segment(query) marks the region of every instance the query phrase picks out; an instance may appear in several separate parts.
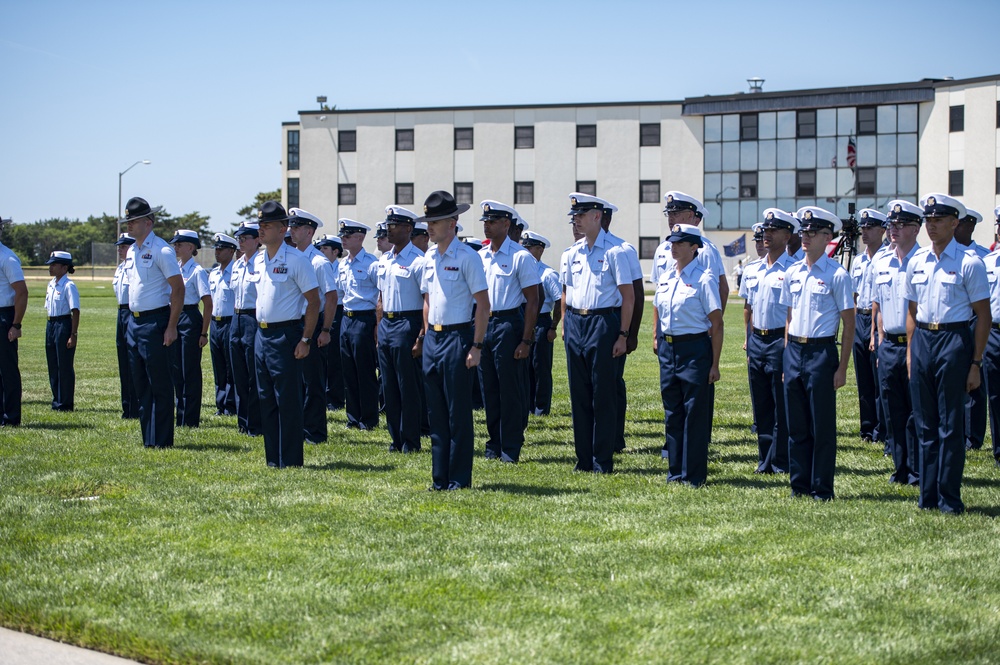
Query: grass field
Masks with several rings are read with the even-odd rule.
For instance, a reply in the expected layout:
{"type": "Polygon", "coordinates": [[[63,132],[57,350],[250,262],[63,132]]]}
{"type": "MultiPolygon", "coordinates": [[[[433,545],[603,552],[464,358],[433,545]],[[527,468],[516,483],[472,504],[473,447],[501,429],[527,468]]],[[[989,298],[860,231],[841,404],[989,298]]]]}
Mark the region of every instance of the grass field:
{"type": "Polygon", "coordinates": [[[582,663],[665,662],[780,663],[984,663],[1000,661],[1000,473],[986,449],[969,454],[962,493],[969,511],[957,518],[917,509],[915,489],[887,484],[890,464],[877,446],[859,441],[854,376],[838,395],[837,501],[826,503],[790,499],[787,478],[753,475],[756,458],[741,341],[739,300],[730,306],[707,485],[700,489],[665,484],[658,368],[646,334],[626,367],[629,390],[628,448],[609,477],[574,473],[564,356],[556,352],[556,395],[551,418],[532,418],[520,466],[483,460],[483,414],[476,415],[478,441],[472,492],[430,493],[430,450],[411,456],[387,453],[387,433],[344,430],[344,413],[330,414],[331,443],[306,448],[306,467],[279,471],[266,468],[261,440],[238,436],[233,417],[215,417],[207,350],[202,428],[177,431],[171,451],[143,450],[136,422],[120,420],[114,341],[115,302],[109,285],[83,283],[75,413],[51,412],[43,348],[43,283],[33,283],[20,351],[25,403],[23,428],[0,430],[0,624],[152,663],[272,663],[381,662],[582,663]]]}

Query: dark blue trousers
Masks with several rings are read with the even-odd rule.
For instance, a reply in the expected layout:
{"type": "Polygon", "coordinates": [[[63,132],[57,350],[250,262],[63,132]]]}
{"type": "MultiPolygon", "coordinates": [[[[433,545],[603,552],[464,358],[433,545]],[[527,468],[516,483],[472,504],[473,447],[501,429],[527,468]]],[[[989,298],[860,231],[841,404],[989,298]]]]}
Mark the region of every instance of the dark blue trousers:
{"type": "Polygon", "coordinates": [[[838,351],[835,343],[803,344],[791,341],[785,347],[783,358],[785,397],[789,439],[789,465],[791,489],[794,494],[810,495],[818,499],[832,499],[834,495],[834,483],[837,435],[836,426],[836,392],[833,385],[833,377],[839,364],[838,351]]]}
{"type": "Polygon", "coordinates": [[[354,316],[349,316],[345,313],[341,326],[341,353],[345,390],[347,423],[349,427],[357,427],[363,429],[372,429],[378,426],[379,403],[378,399],[379,383],[376,376],[377,352],[375,339],[376,325],[375,311],[365,312],[354,312],[354,316]]]}
{"type": "Polygon", "coordinates": [[[859,401],[860,423],[860,435],[879,442],[885,438],[880,426],[881,421],[878,394],[878,384],[876,366],[876,355],[869,350],[871,335],[871,314],[857,313],[852,352],[859,401]]]}
{"type": "Polygon", "coordinates": [[[466,367],[466,359],[473,340],[474,330],[471,324],[468,328],[444,332],[427,331],[423,347],[423,365],[426,396],[431,428],[433,489],[443,490],[451,487],[467,487],[471,485],[474,448],[474,434],[472,412],[472,377],[475,372],[466,367]]]}
{"type": "Polygon", "coordinates": [[[938,508],[943,512],[960,513],[965,509],[960,494],[965,458],[965,410],[968,394],[965,389],[973,351],[973,334],[967,327],[956,331],[929,331],[917,327],[912,336],[910,385],[919,449],[919,507],[929,509],[938,508]]]}
{"type": "Polygon", "coordinates": [[[391,438],[391,448],[396,451],[413,452],[420,450],[421,424],[423,413],[421,386],[423,382],[420,358],[413,358],[412,351],[422,325],[422,311],[393,318],[383,317],[379,325],[378,346],[378,357],[384,389],[386,425],[391,438]]]}
{"type": "Polygon", "coordinates": [[[528,370],[528,359],[514,360],[514,353],[523,338],[524,328],[523,314],[519,312],[510,315],[490,317],[488,325],[479,368],[480,379],[483,389],[488,437],[486,444],[486,457],[511,462],[517,462],[523,445],[527,396],[525,392],[527,388],[526,374],[528,370]]]}
{"type": "Polygon", "coordinates": [[[120,383],[122,411],[122,419],[139,418],[139,405],[132,379],[128,358],[127,334],[128,324],[131,314],[127,307],[123,309],[119,306],[116,330],[116,346],[120,383]]]}
{"type": "Polygon", "coordinates": [[[539,314],[533,336],[535,342],[531,349],[529,369],[529,397],[528,406],[529,412],[535,415],[546,415],[550,414],[553,385],[552,375],[553,343],[548,340],[548,334],[551,329],[552,317],[551,313],[539,314]]]}
{"type": "Polygon", "coordinates": [[[341,327],[343,316],[343,305],[338,305],[332,326],[330,343],[325,349],[327,356],[327,407],[331,410],[338,410],[344,408],[345,404],[344,383],[340,345],[341,327]]]}
{"type": "MultiPolygon", "coordinates": [[[[968,394],[968,399],[966,403],[966,423],[965,428],[967,449],[980,449],[984,443],[987,421],[987,404],[988,400],[986,382],[982,381],[977,389],[968,394]]],[[[977,317],[973,316],[970,327],[973,332],[973,338],[977,317]]]]}
{"type": "Polygon", "coordinates": [[[878,375],[880,386],[880,396],[883,403],[883,412],[886,416],[886,434],[893,461],[894,469],[889,482],[916,485],[918,480],[917,443],[914,414],[907,371],[906,357],[907,347],[905,339],[901,342],[891,338],[897,336],[889,336],[877,347],[878,375]]]}
{"type": "Polygon", "coordinates": [[[998,422],[998,409],[1000,409],[1000,330],[992,326],[983,359],[983,376],[987,392],[989,404],[989,419],[994,458],[1000,464],[1000,422],[998,422]]]}
{"type": "Polygon", "coordinates": [[[757,472],[762,473],[787,473],[789,468],[788,447],[788,422],[786,417],[783,375],[784,336],[779,334],[763,337],[751,331],[747,341],[748,369],[752,408],[757,429],[758,449],[758,459],[757,472]]]}
{"type": "Polygon", "coordinates": [[[15,426],[20,425],[21,419],[22,383],[18,363],[18,341],[8,342],[8,334],[13,322],[14,314],[14,307],[0,308],[0,425],[15,426]]]}
{"type": "MultiPolygon", "coordinates": [[[[326,412],[327,400],[326,386],[328,369],[327,364],[328,355],[325,348],[317,347],[317,339],[319,332],[315,332],[309,341],[310,352],[302,366],[303,388],[304,392],[303,413],[304,435],[305,439],[313,443],[321,443],[327,441],[328,437],[326,412]]],[[[320,311],[316,330],[320,331],[324,314],[320,311]]]]}
{"type": "Polygon", "coordinates": [[[686,482],[697,487],[703,485],[707,477],[708,451],[711,434],[713,410],[709,406],[710,396],[708,377],[712,363],[711,339],[706,336],[694,339],[671,343],[661,337],[658,343],[657,350],[660,366],[660,384],[664,415],[666,443],[669,459],[668,481],[686,482]]]}
{"type": "Polygon", "coordinates": [[[255,316],[249,314],[235,315],[230,327],[230,364],[232,368],[235,393],[237,424],[240,432],[253,436],[258,436],[262,433],[261,426],[259,401],[255,362],[255,343],[258,326],[255,316]]]}
{"type": "Polygon", "coordinates": [[[213,319],[211,323],[209,344],[215,385],[215,401],[218,413],[222,415],[236,415],[236,399],[232,366],[230,362],[230,347],[232,317],[224,317],[221,321],[213,319]]]}
{"type": "Polygon", "coordinates": [[[172,375],[171,348],[163,345],[163,334],[169,321],[169,308],[163,308],[167,311],[130,317],[127,335],[129,362],[139,406],[139,417],[144,445],[148,447],[168,447],[173,445],[174,423],[174,399],[172,375]]]}
{"type": "Polygon", "coordinates": [[[577,458],[576,470],[609,473],[613,471],[613,455],[617,437],[617,361],[611,354],[620,329],[620,314],[616,312],[583,316],[567,311],[564,327],[575,445],[577,458]]]}
{"type": "Polygon", "coordinates": [[[45,345],[49,382],[53,397],[51,404],[52,410],[65,411],[72,411],[74,407],[75,383],[74,363],[76,348],[67,348],[67,343],[70,338],[72,330],[72,322],[71,315],[49,319],[46,326],[45,345]]]}
{"type": "Polygon", "coordinates": [[[616,359],[616,423],[614,451],[619,452],[624,451],[626,447],[624,432],[625,428],[627,405],[627,390],[624,376],[627,354],[616,359]]]}
{"type": "Polygon", "coordinates": [[[178,336],[176,342],[171,345],[174,389],[176,402],[176,426],[196,427],[200,426],[200,415],[203,384],[201,361],[202,353],[199,343],[203,321],[202,315],[196,305],[184,307],[178,321],[178,336]]]}
{"type": "Polygon", "coordinates": [[[294,351],[303,334],[303,326],[300,321],[291,325],[257,330],[254,349],[261,422],[267,465],[273,467],[303,466],[304,442],[302,365],[304,361],[295,359],[294,351]]]}

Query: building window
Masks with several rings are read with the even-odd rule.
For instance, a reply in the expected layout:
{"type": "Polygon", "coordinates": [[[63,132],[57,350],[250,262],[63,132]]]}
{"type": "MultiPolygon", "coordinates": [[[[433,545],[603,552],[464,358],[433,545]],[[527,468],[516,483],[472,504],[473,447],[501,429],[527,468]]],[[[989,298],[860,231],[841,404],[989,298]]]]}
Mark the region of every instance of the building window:
{"type": "Polygon", "coordinates": [[[592,196],[596,196],[596,181],[576,181],[576,192],[592,196]]]}
{"type": "Polygon", "coordinates": [[[413,204],[414,194],[414,187],[413,183],[397,183],[395,186],[395,203],[402,205],[413,204]]]}
{"type": "Polygon", "coordinates": [[[649,260],[654,258],[656,250],[661,242],[661,239],[657,237],[639,237],[639,258],[642,260],[649,260]]]}
{"type": "Polygon", "coordinates": [[[798,111],[797,116],[797,137],[802,138],[816,137],[816,110],[810,110],[808,111],[798,111]]]}
{"type": "Polygon", "coordinates": [[[287,202],[288,208],[297,207],[299,206],[299,178],[287,178],[287,202]]]}
{"type": "Polygon", "coordinates": [[[876,192],[876,168],[858,168],[856,171],[856,196],[873,196],[876,192]]]}
{"type": "Polygon", "coordinates": [[[801,197],[814,197],[816,194],[816,171],[812,169],[796,170],[796,196],[801,197]]]}
{"type": "Polygon", "coordinates": [[[454,193],[457,204],[473,204],[473,183],[461,182],[463,183],[456,182],[454,185],[454,193]]]}
{"type": "Polygon", "coordinates": [[[997,128],[1000,128],[1000,101],[998,101],[997,104],[996,124],[997,128]]]}
{"type": "Polygon", "coordinates": [[[289,130],[287,133],[287,170],[299,170],[299,144],[300,132],[297,130],[289,130]]]}
{"type": "Polygon", "coordinates": [[[454,150],[473,150],[473,128],[460,128],[456,127],[454,131],[454,150]]]}
{"type": "Polygon", "coordinates": [[[996,171],[996,192],[995,190],[996,195],[1000,195],[1000,168],[997,168],[996,171]]]}
{"type": "Polygon", "coordinates": [[[953,170],[949,172],[949,196],[963,196],[964,192],[964,170],[953,170]]]}
{"type": "Polygon", "coordinates": [[[340,184],[338,187],[338,205],[356,205],[356,184],[340,184]]]}
{"type": "Polygon", "coordinates": [[[577,148],[588,147],[596,147],[597,139],[597,130],[596,125],[577,125],[577,148]]]}
{"type": "Polygon", "coordinates": [[[534,148],[534,126],[517,126],[515,129],[515,149],[530,149],[534,148]]]}
{"type": "Polygon", "coordinates": [[[356,152],[356,130],[340,130],[338,133],[338,148],[339,152],[356,152]]]}
{"type": "Polygon", "coordinates": [[[964,105],[956,105],[949,108],[949,132],[960,132],[964,131],[964,105]]]}
{"type": "Polygon", "coordinates": [[[741,172],[740,177],[739,198],[744,199],[752,199],[757,198],[758,186],[758,173],[754,171],[752,172],[741,172]]]}
{"type": "Polygon", "coordinates": [[[857,110],[857,131],[858,135],[872,135],[877,133],[877,112],[876,107],[859,107],[857,110]]]}
{"type": "Polygon", "coordinates": [[[640,123],[640,146],[661,146],[661,127],[659,123],[640,123]]]}
{"type": "Polygon", "coordinates": [[[514,201],[515,205],[522,204],[534,204],[534,182],[515,182],[515,186],[514,201]]]}
{"type": "Polygon", "coordinates": [[[754,113],[752,114],[744,114],[740,116],[740,140],[758,140],[758,115],[754,113]]]}
{"type": "Polygon", "coordinates": [[[414,129],[396,129],[396,151],[414,151],[414,129]]]}
{"type": "Polygon", "coordinates": [[[660,199],[660,180],[645,180],[639,182],[639,203],[658,203],[660,199]]]}

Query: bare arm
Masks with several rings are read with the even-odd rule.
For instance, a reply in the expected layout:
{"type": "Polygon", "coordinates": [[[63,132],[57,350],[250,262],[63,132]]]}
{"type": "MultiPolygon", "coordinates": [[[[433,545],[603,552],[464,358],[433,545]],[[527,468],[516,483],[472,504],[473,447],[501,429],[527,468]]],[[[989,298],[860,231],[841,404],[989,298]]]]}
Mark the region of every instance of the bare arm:
{"type": "Polygon", "coordinates": [[[539,289],[533,286],[522,289],[522,292],[526,300],[524,322],[524,328],[521,341],[515,350],[514,355],[515,360],[525,359],[529,357],[530,353],[530,344],[522,340],[533,340],[534,336],[534,330],[537,319],[539,308],[539,289]]]}
{"type": "Polygon", "coordinates": [[[725,275],[720,275],[719,280],[719,292],[722,311],[724,314],[730,292],[728,281],[725,275]]]}
{"type": "Polygon", "coordinates": [[[321,348],[327,346],[330,342],[332,334],[326,331],[332,327],[336,312],[337,298],[337,291],[334,289],[324,295],[324,304],[323,313],[324,315],[321,332],[317,336],[317,346],[321,348]]]}
{"type": "MultiPolygon", "coordinates": [[[[485,290],[472,294],[476,301],[476,310],[474,332],[474,342],[481,343],[485,336],[488,320],[489,306],[488,292],[485,290]]],[[[466,361],[466,366],[470,369],[479,365],[481,350],[473,346],[468,353],[466,361]]]]}
{"type": "Polygon", "coordinates": [[[724,328],[722,314],[721,310],[713,310],[708,317],[711,324],[711,332],[710,330],[713,357],[712,366],[710,370],[708,380],[710,384],[719,380],[720,376],[719,366],[723,342],[724,328]]]}
{"type": "MultiPolygon", "coordinates": [[[[990,333],[992,318],[989,298],[971,303],[977,319],[975,327],[973,360],[981,362],[990,333]]],[[[982,379],[981,365],[970,365],[966,388],[967,392],[975,390],[980,386],[982,379]]]]}
{"type": "Polygon", "coordinates": [[[633,311],[629,327],[629,335],[627,339],[627,353],[631,353],[638,347],[638,334],[643,316],[644,312],[645,293],[642,278],[633,281],[632,285],[634,294],[634,302],[633,311]]]}
{"type": "MultiPolygon", "coordinates": [[[[21,280],[10,284],[15,293],[14,306],[15,310],[13,320],[13,324],[21,324],[26,310],[28,299],[28,292],[25,281],[21,280]]],[[[18,328],[11,326],[8,333],[8,341],[13,342],[22,336],[22,331],[18,328]]]]}
{"type": "MultiPolygon", "coordinates": [[[[303,294],[307,302],[303,332],[303,338],[312,338],[317,324],[319,309],[319,303],[318,288],[313,288],[303,294]]],[[[300,340],[296,345],[293,356],[297,359],[302,359],[308,356],[310,348],[308,343],[300,340]]]]}
{"type": "MultiPolygon", "coordinates": [[[[620,293],[622,297],[621,318],[621,322],[631,321],[635,304],[634,293],[632,284],[625,284],[618,287],[620,293]]],[[[625,337],[618,336],[613,347],[613,357],[617,357],[627,354],[627,341],[625,337]]]]}
{"type": "Polygon", "coordinates": [[[208,333],[212,317],[213,307],[213,303],[211,295],[206,295],[201,298],[203,306],[203,321],[202,332],[199,338],[199,347],[203,347],[208,344],[208,333]]]}
{"type": "Polygon", "coordinates": [[[841,355],[839,365],[834,376],[834,388],[838,389],[842,387],[846,384],[846,376],[848,360],[851,356],[855,331],[855,308],[846,309],[841,311],[841,316],[844,327],[841,346],[841,355]]]}
{"type": "Polygon", "coordinates": [[[177,338],[177,326],[180,314],[183,307],[185,288],[182,277],[178,274],[167,278],[167,282],[171,289],[170,300],[170,311],[168,323],[163,335],[163,342],[164,346],[170,346],[177,338]]]}
{"type": "Polygon", "coordinates": [[[71,335],[67,341],[66,348],[70,349],[75,347],[77,342],[80,314],[80,310],[75,308],[71,310],[71,335]]]}

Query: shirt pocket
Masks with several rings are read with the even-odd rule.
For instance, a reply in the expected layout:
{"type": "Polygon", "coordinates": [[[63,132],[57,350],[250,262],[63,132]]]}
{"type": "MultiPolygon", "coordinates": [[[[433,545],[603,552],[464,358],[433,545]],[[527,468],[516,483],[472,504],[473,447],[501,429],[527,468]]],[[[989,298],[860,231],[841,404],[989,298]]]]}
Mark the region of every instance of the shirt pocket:
{"type": "Polygon", "coordinates": [[[938,281],[940,286],[939,291],[941,302],[948,305],[957,304],[961,298],[960,296],[964,286],[961,274],[957,273],[949,274],[946,273],[941,275],[938,281]]]}

